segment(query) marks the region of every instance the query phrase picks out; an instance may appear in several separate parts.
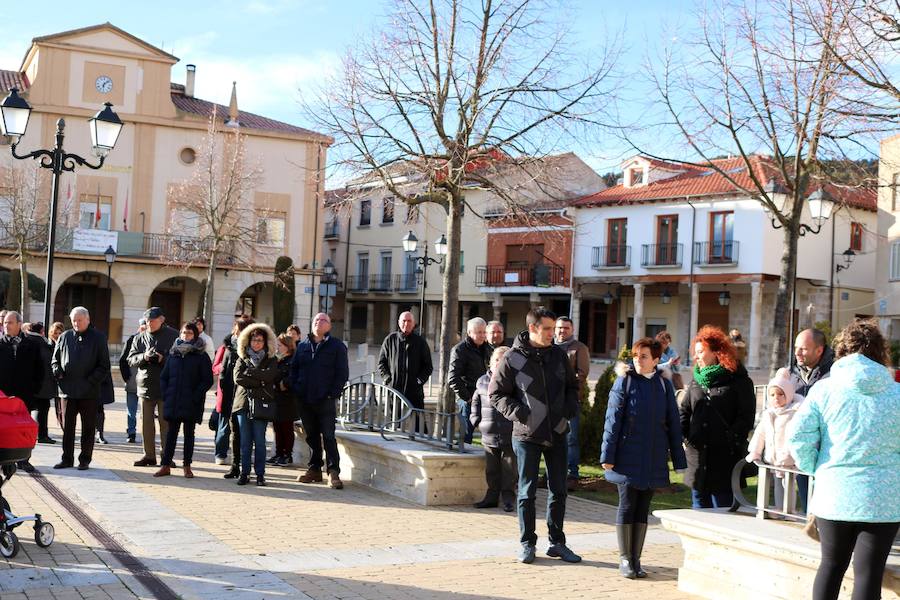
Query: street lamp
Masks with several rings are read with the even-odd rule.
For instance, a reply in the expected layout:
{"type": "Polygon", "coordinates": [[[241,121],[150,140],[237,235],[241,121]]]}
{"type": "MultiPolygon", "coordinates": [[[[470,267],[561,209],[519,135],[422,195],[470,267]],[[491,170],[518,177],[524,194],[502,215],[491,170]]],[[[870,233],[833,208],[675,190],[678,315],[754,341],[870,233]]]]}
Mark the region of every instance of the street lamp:
{"type": "MultiPolygon", "coordinates": [[[[834,202],[819,188],[809,195],[806,200],[809,208],[810,214],[817,227],[813,228],[803,223],[799,224],[798,232],[800,236],[804,236],[808,233],[815,235],[819,233],[823,225],[830,217],[834,207],[834,202]]],[[[771,222],[773,229],[779,229],[783,227],[777,220],[774,214],[771,214],[767,208],[766,211],[770,217],[771,222]]],[[[775,205],[779,208],[779,212],[783,212],[787,202],[787,198],[785,195],[781,202],[775,205]]]]}
{"type": "Polygon", "coordinates": [[[104,253],[104,257],[107,264],[108,271],[107,288],[109,291],[111,288],[111,270],[114,263],[116,259],[117,254],[110,244],[107,249],[104,253]]]}
{"type": "Polygon", "coordinates": [[[325,284],[325,301],[324,312],[327,316],[329,313],[329,300],[331,296],[331,287],[336,281],[336,271],[333,263],[329,258],[323,266],[324,275],[321,282],[325,284]]]}
{"type": "Polygon", "coordinates": [[[843,252],[842,255],[844,259],[844,265],[836,264],[836,272],[838,273],[844,270],[849,269],[852,263],[856,253],[851,249],[849,248],[843,252]]]}
{"type": "Polygon", "coordinates": [[[730,303],[730,292],[726,290],[720,293],[718,297],[718,303],[722,306],[728,306],[730,303]]]}
{"type": "MultiPolygon", "coordinates": [[[[426,321],[425,306],[425,293],[427,285],[427,267],[432,264],[443,264],[443,258],[447,253],[447,240],[443,233],[435,243],[435,253],[442,258],[435,259],[428,256],[428,245],[426,241],[423,245],[424,247],[424,256],[420,257],[409,257],[416,263],[422,266],[422,288],[420,300],[420,330],[424,338],[426,329],[425,326],[426,321]]],[[[410,230],[401,240],[404,252],[411,254],[417,251],[418,240],[414,233],[410,230]]]]}
{"type": "Polygon", "coordinates": [[[668,290],[669,289],[665,289],[662,293],[661,296],[661,300],[662,304],[667,305],[671,303],[672,296],[671,295],[668,290]]]}
{"type": "Polygon", "coordinates": [[[108,154],[114,147],[123,127],[123,123],[112,109],[112,104],[107,102],[89,121],[93,153],[99,160],[95,165],[75,154],[67,153],[63,150],[65,123],[63,118],[57,119],[54,149],[39,149],[23,155],[17,154],[16,149],[21,138],[25,134],[32,108],[24,99],[19,96],[17,88],[12,88],[9,94],[0,105],[0,133],[11,138],[11,155],[17,159],[38,159],[40,167],[50,169],[53,174],[52,182],[44,305],[44,323],[51,323],[53,261],[55,252],[57,211],[60,177],[63,171],[73,172],[76,166],[84,166],[96,170],[102,167],[108,154]]]}

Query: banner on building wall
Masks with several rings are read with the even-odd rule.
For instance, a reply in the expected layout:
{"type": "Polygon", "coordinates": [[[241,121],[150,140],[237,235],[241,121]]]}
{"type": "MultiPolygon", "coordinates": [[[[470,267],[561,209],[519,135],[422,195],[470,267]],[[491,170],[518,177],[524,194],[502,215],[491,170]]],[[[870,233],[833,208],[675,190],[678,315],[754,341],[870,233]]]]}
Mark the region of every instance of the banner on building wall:
{"type": "Polygon", "coordinates": [[[73,240],[72,247],[74,251],[104,253],[110,245],[117,252],[118,233],[115,231],[110,231],[95,229],[86,229],[76,228],[73,233],[73,240]]]}

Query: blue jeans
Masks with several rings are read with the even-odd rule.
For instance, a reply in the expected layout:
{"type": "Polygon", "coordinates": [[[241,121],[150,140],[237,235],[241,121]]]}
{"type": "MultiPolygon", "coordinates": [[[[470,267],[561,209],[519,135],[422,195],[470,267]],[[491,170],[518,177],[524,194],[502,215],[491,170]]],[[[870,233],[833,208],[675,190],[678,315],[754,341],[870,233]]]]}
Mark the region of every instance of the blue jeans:
{"type": "Polygon", "coordinates": [[[127,425],[126,434],[130,436],[132,435],[136,435],[136,430],[138,406],[139,403],[137,393],[128,391],[127,390],[126,395],[127,425]]]}
{"type": "Polygon", "coordinates": [[[465,427],[464,442],[468,444],[471,444],[473,440],[474,428],[470,420],[471,410],[471,403],[458,400],[457,402],[459,413],[459,417],[464,423],[460,425],[465,427]]]}
{"type": "Polygon", "coordinates": [[[569,422],[570,430],[567,435],[568,457],[568,477],[579,478],[580,445],[578,436],[580,424],[580,409],[569,422]]]}
{"type": "Polygon", "coordinates": [[[251,460],[251,446],[254,447],[253,461],[254,471],[257,476],[264,476],[265,472],[266,448],[266,442],[265,438],[268,421],[248,418],[248,408],[244,408],[235,414],[240,429],[241,439],[241,475],[249,476],[251,460]]]}
{"type": "Polygon", "coordinates": [[[565,436],[553,433],[553,446],[546,446],[514,439],[512,443],[517,459],[519,482],[517,503],[520,532],[520,541],[523,546],[536,546],[535,522],[536,518],[535,502],[540,461],[543,455],[546,467],[548,487],[547,520],[550,545],[565,544],[566,539],[563,530],[567,496],[566,479],[567,446],[565,436]]]}
{"type": "Polygon", "coordinates": [[[733,502],[733,494],[730,489],[713,492],[701,492],[692,488],[691,496],[692,498],[692,508],[696,509],[707,508],[730,508],[733,502]]]}
{"type": "Polygon", "coordinates": [[[223,459],[227,458],[231,431],[230,426],[231,416],[230,411],[220,413],[215,436],[215,456],[223,459]]]}

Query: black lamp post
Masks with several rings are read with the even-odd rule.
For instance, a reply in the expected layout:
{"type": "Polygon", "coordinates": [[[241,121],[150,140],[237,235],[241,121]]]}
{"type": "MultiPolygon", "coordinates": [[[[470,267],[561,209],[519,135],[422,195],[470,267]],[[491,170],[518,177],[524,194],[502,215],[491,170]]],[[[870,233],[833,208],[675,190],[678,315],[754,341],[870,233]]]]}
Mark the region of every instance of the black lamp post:
{"type": "Polygon", "coordinates": [[[49,169],[53,171],[48,240],[44,306],[44,323],[51,323],[53,261],[55,250],[57,211],[60,177],[63,171],[73,172],[76,166],[85,166],[95,170],[101,168],[107,155],[114,147],[124,124],[112,109],[112,104],[107,102],[102,109],[89,120],[93,152],[99,160],[96,165],[77,155],[65,152],[63,148],[65,121],[61,117],[56,124],[56,142],[53,149],[39,149],[23,155],[17,154],[16,149],[21,138],[25,133],[32,108],[28,103],[18,95],[18,88],[12,88],[9,94],[0,105],[0,133],[11,138],[11,154],[16,159],[34,159],[39,160],[40,167],[49,169]]]}
{"type": "MultiPolygon", "coordinates": [[[[420,301],[420,331],[424,338],[426,330],[425,325],[426,321],[425,306],[425,294],[427,283],[427,267],[432,264],[443,264],[443,258],[447,253],[447,242],[444,234],[435,242],[435,253],[441,258],[435,259],[428,256],[428,245],[426,241],[424,244],[424,256],[420,257],[411,257],[416,263],[422,266],[422,289],[420,301]]],[[[404,251],[411,254],[415,252],[417,248],[418,240],[411,230],[402,239],[402,246],[404,251]]]]}
{"type": "Polygon", "coordinates": [[[107,286],[107,290],[111,290],[111,270],[114,263],[116,259],[117,255],[116,251],[110,245],[104,253],[104,257],[107,264],[108,272],[107,286]]]}
{"type": "Polygon", "coordinates": [[[324,274],[322,281],[325,285],[325,301],[324,312],[327,316],[329,313],[329,300],[331,296],[331,290],[330,286],[336,282],[337,274],[334,265],[329,258],[323,266],[324,274]]]}

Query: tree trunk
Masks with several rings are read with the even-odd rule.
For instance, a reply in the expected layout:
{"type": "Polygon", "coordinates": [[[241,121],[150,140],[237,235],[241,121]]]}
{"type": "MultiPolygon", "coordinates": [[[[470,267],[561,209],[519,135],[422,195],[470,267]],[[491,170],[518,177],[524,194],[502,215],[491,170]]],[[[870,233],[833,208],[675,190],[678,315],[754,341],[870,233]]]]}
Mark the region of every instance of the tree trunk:
{"type": "Polygon", "coordinates": [[[444,259],[443,286],[442,302],[443,306],[441,321],[439,372],[441,378],[440,405],[443,412],[455,412],[456,408],[454,394],[447,384],[447,378],[451,350],[455,342],[458,329],[459,273],[461,240],[462,198],[458,192],[451,192],[447,228],[447,254],[444,259]]]}
{"type": "Polygon", "coordinates": [[[208,266],[208,270],[204,292],[203,309],[203,317],[206,323],[205,332],[212,337],[214,328],[213,313],[214,291],[214,282],[218,251],[215,247],[211,252],[208,266]]]}
{"type": "Polygon", "coordinates": [[[781,267],[780,280],[776,296],[772,342],[772,347],[770,355],[770,377],[774,377],[775,372],[780,368],[789,365],[788,345],[790,313],[793,309],[791,303],[796,275],[796,261],[799,232],[799,216],[782,229],[783,235],[783,251],[781,261],[781,267]]]}
{"type": "MultiPolygon", "coordinates": [[[[23,251],[20,250],[19,268],[21,284],[20,289],[21,314],[23,315],[23,319],[27,321],[31,320],[29,313],[29,306],[30,294],[28,278],[27,259],[23,251]]],[[[46,323],[44,327],[48,327],[46,323]]]]}

